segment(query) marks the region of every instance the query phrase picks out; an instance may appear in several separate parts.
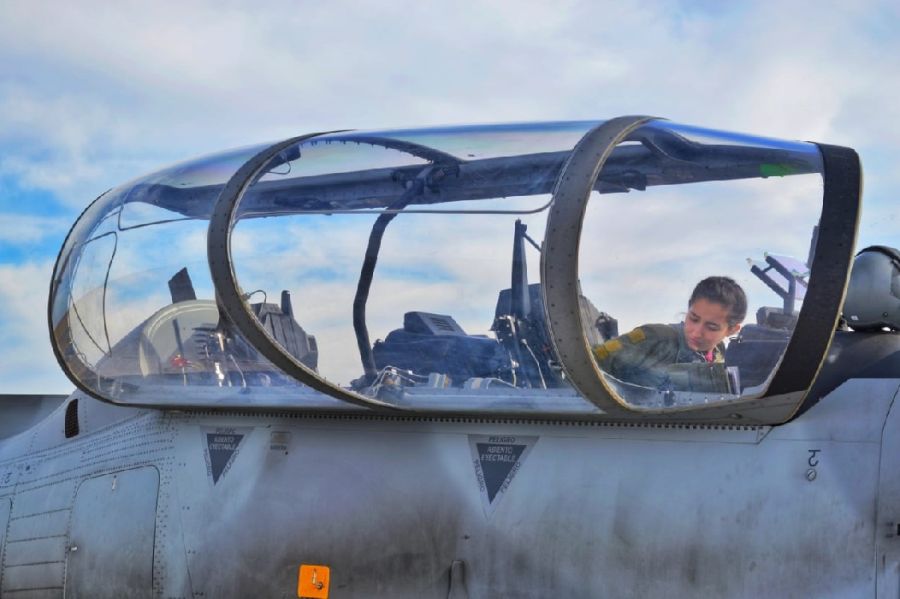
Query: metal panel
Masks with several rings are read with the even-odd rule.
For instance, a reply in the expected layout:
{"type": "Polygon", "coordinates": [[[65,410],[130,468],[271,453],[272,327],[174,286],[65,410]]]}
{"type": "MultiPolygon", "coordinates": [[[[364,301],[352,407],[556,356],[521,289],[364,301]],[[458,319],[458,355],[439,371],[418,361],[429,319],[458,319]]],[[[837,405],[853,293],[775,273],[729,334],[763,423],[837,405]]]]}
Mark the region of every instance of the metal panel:
{"type": "MultiPolygon", "coordinates": [[[[56,512],[70,509],[76,486],[78,480],[64,481],[47,484],[29,489],[22,489],[23,483],[17,491],[11,516],[12,520],[56,512]]],[[[47,460],[29,469],[30,482],[34,479],[30,472],[35,470],[39,476],[45,477],[52,468],[53,461],[47,460]],[[40,472],[46,470],[47,474],[40,472]]],[[[65,527],[59,529],[64,531],[65,527]]]]}
{"type": "MultiPolygon", "coordinates": [[[[881,455],[876,536],[877,556],[876,562],[877,576],[877,598],[888,597],[895,599],[900,596],[900,477],[896,476],[900,468],[900,408],[897,404],[899,392],[892,397],[893,403],[883,429],[881,455]]],[[[875,385],[881,381],[865,381],[870,385],[875,385]]],[[[861,395],[865,393],[867,389],[861,389],[861,395]]]]}
{"type": "MultiPolygon", "coordinates": [[[[20,489],[12,499],[3,564],[4,568],[0,595],[20,597],[36,596],[41,597],[62,597],[64,577],[66,534],[68,529],[71,501],[74,494],[74,481],[65,481],[58,483],[46,483],[46,476],[54,470],[47,466],[47,461],[36,461],[19,465],[20,477],[20,486],[33,484],[37,477],[45,482],[41,486],[25,490],[20,489]]],[[[64,459],[71,460],[71,456],[67,455],[64,459]]]]}
{"type": "Polygon", "coordinates": [[[11,506],[10,500],[7,498],[2,498],[0,501],[0,571],[2,573],[3,559],[5,548],[5,541],[8,522],[11,506]]]}
{"type": "Polygon", "coordinates": [[[62,587],[57,588],[28,589],[26,590],[16,591],[14,595],[10,595],[16,599],[63,599],[64,597],[62,587]]]}
{"type": "Polygon", "coordinates": [[[18,566],[31,564],[59,562],[63,563],[66,550],[66,538],[62,536],[22,541],[10,542],[3,562],[5,567],[18,566]]]}
{"type": "Polygon", "coordinates": [[[69,513],[66,509],[18,518],[14,518],[10,521],[8,534],[9,541],[18,541],[50,537],[59,535],[65,531],[69,513]]]}
{"type": "Polygon", "coordinates": [[[52,590],[58,593],[62,588],[64,563],[60,562],[49,565],[43,564],[34,564],[8,567],[4,569],[4,593],[9,594],[21,591],[31,591],[52,590]]]}
{"type": "Polygon", "coordinates": [[[11,437],[28,429],[43,419],[61,404],[68,397],[64,395],[24,395],[2,394],[0,398],[0,406],[3,410],[4,416],[0,423],[0,439],[11,437]]]}
{"type": "Polygon", "coordinates": [[[66,573],[66,597],[98,599],[127,596],[131,598],[152,597],[152,571],[157,499],[159,484],[159,474],[155,467],[142,467],[85,480],[78,489],[72,513],[69,550],[66,573]]]}
{"type": "Polygon", "coordinates": [[[384,415],[270,420],[271,428],[258,426],[232,445],[229,468],[216,479],[206,463],[210,427],[239,434],[248,417],[200,416],[183,428],[178,452],[183,461],[175,470],[184,545],[194,596],[293,596],[300,564],[329,565],[332,589],[342,597],[448,598],[448,589],[474,597],[753,597],[834,598],[874,596],[875,489],[878,482],[880,428],[897,385],[850,386],[822,401],[800,419],[776,429],[688,425],[580,425],[464,419],[420,419],[384,415]],[[528,456],[519,446],[485,498],[472,446],[488,437],[487,445],[523,445],[537,437],[528,456]],[[838,435],[849,414],[863,422],[838,435]],[[806,418],[817,424],[815,430],[804,426],[806,418]]]}

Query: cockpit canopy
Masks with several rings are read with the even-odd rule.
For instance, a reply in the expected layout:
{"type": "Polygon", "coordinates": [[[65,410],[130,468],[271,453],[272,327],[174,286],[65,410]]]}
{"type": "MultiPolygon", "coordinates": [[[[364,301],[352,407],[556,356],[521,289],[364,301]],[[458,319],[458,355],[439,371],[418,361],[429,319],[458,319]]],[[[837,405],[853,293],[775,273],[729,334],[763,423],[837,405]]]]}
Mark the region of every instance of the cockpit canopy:
{"type": "Polygon", "coordinates": [[[347,408],[578,417],[783,422],[799,407],[826,350],[843,295],[856,227],[859,169],[852,150],[714,131],[642,116],[608,120],[315,134],[220,154],[171,167],[111,190],[94,202],[75,224],[60,253],[52,284],[49,315],[53,344],[64,370],[81,389],[113,403],[167,407],[347,408]],[[750,308],[741,328],[710,351],[696,351],[683,326],[693,285],[711,275],[730,277],[744,290],[750,308]],[[653,376],[622,374],[642,368],[612,369],[602,356],[619,350],[641,356],[653,376]],[[679,359],[646,360],[670,348],[679,359]]]}

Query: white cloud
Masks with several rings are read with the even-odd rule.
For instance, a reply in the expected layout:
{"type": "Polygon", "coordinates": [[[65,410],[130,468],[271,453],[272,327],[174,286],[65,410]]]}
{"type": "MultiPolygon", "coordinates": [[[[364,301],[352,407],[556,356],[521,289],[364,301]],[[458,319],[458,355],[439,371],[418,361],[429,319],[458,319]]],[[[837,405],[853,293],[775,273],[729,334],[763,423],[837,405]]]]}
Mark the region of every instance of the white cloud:
{"type": "Polygon", "coordinates": [[[17,265],[0,265],[0,330],[2,334],[2,347],[0,353],[0,378],[3,382],[2,393],[69,393],[74,386],[60,371],[49,344],[49,334],[47,324],[47,292],[53,262],[40,262],[17,265]]]}
{"type": "MultiPolygon", "coordinates": [[[[410,126],[443,123],[595,118],[631,113],[647,113],[714,127],[855,146],[878,171],[867,171],[869,204],[862,229],[869,242],[900,243],[894,222],[897,216],[893,162],[900,148],[900,103],[900,37],[892,30],[900,15],[897,3],[879,0],[856,3],[769,0],[700,9],[693,2],[654,7],[642,2],[488,2],[468,7],[407,1],[383,5],[345,0],[327,3],[277,1],[254,5],[246,2],[62,3],[46,1],[2,3],[0,10],[0,174],[12,177],[23,187],[49,190],[74,211],[109,187],[187,156],[306,132],[336,128],[410,126]]],[[[53,217],[4,217],[0,243],[25,244],[64,232],[53,217]]],[[[44,298],[48,278],[25,266],[3,266],[4,297],[44,298]]],[[[43,309],[15,311],[29,317],[3,320],[3,338],[30,340],[43,336],[43,309]]],[[[195,234],[176,248],[158,247],[144,256],[121,255],[122,260],[163,258],[161,270],[201,251],[206,241],[195,234]]],[[[306,268],[334,257],[308,238],[297,238],[299,251],[309,258],[306,268]]],[[[484,267],[471,274],[479,289],[494,286],[497,269],[484,267]]],[[[430,234],[430,242],[453,244],[452,235],[439,231],[430,234]]],[[[466,251],[492,251],[474,242],[466,251]]],[[[453,264],[438,264],[456,276],[453,264]]]]}
{"type": "Polygon", "coordinates": [[[571,2],[551,7],[542,2],[480,3],[478,13],[409,1],[384,6],[353,2],[321,4],[278,2],[255,7],[239,3],[141,3],[94,6],[38,2],[6,4],[0,21],[1,47],[24,66],[36,65],[56,77],[6,103],[24,113],[40,115],[58,131],[49,144],[70,147],[91,140],[127,150],[136,144],[170,156],[320,128],[601,116],[644,111],[683,120],[789,136],[827,140],[837,119],[868,117],[847,108],[848,99],[864,97],[883,110],[892,106],[884,87],[892,86],[897,40],[871,42],[858,30],[869,22],[869,15],[892,10],[887,3],[872,2],[858,8],[820,9],[819,4],[765,2],[733,10],[738,16],[662,9],[635,2],[571,2]]]}
{"type": "Polygon", "coordinates": [[[71,224],[68,220],[55,217],[47,217],[0,213],[0,244],[29,244],[41,241],[52,234],[57,236],[66,232],[71,224]]]}

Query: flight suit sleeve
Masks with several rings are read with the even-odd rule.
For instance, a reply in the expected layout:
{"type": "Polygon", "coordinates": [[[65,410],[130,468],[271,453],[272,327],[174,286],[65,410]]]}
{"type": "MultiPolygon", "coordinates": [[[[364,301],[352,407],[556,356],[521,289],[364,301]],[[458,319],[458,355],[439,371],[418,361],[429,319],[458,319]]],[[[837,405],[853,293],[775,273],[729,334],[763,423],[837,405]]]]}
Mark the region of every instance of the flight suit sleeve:
{"type": "Polygon", "coordinates": [[[592,348],[593,355],[599,367],[607,373],[623,381],[648,387],[659,388],[665,385],[668,378],[666,367],[674,362],[678,351],[677,331],[665,325],[645,325],[635,329],[628,333],[607,341],[592,348]]]}

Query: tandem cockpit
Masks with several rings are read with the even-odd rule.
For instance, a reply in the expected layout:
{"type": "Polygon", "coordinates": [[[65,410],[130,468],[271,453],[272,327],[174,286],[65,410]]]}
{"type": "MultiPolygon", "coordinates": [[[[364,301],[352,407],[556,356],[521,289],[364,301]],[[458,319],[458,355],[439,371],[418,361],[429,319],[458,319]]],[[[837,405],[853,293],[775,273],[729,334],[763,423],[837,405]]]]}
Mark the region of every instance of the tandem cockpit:
{"type": "Polygon", "coordinates": [[[66,373],[84,392],[113,403],[167,408],[349,410],[505,415],[542,418],[675,420],[758,424],[784,422],[800,409],[826,355],[840,312],[852,257],[859,210],[859,163],[853,150],[702,129],[647,117],[622,117],[605,121],[473,126],[315,134],[233,151],[176,165],[109,191],[94,202],[76,222],[60,254],[52,282],[49,313],[53,347],[66,373]],[[644,330],[683,331],[693,285],[711,275],[728,278],[743,290],[748,308],[739,333],[722,341],[720,358],[663,365],[665,385],[627,379],[597,357],[626,344],[648,343],[644,330]]]}

